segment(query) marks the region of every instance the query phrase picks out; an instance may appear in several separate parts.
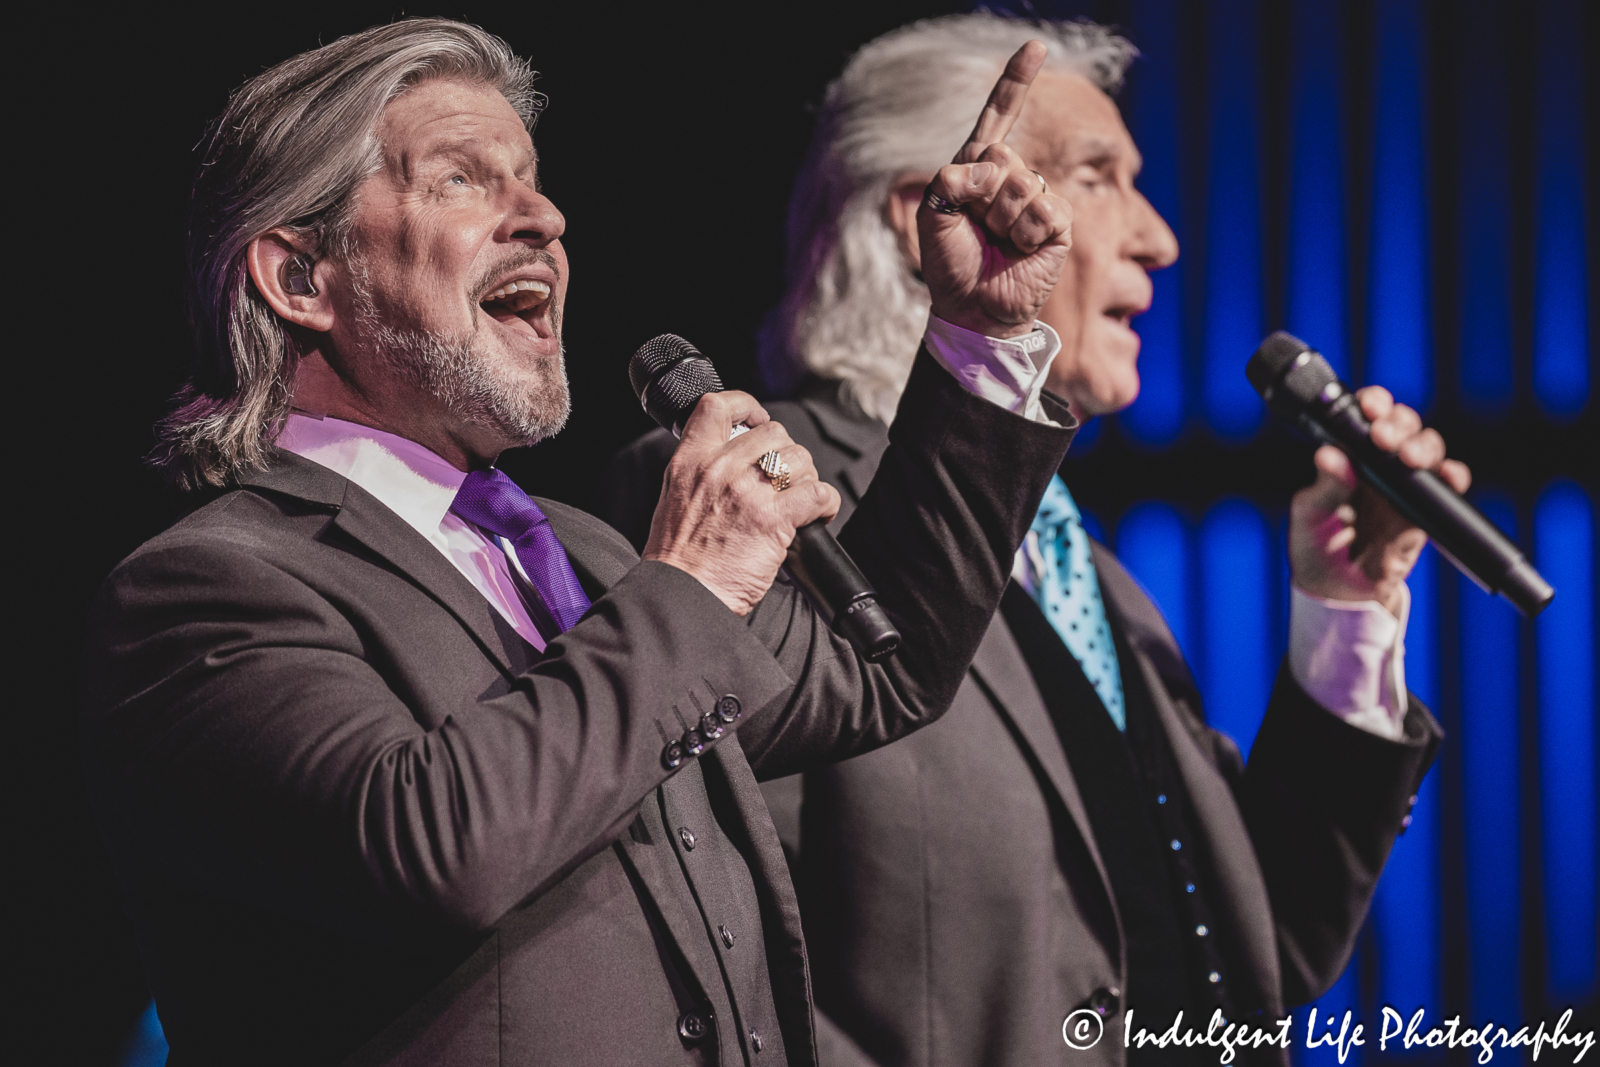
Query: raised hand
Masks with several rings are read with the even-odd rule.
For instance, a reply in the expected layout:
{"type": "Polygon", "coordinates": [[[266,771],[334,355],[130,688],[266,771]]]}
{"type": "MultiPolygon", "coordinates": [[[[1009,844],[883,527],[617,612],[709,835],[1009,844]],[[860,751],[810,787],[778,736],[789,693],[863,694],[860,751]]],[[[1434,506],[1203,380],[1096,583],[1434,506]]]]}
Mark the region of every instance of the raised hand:
{"type": "Polygon", "coordinates": [[[923,277],[931,292],[933,313],[948,322],[989,336],[1012,337],[1032,331],[1036,316],[1061,275],[1071,243],[1072,208],[1065,200],[1050,193],[1043,178],[1003,141],[1020,115],[1030,86],[1047,56],[1045,44],[1037,40],[1026,43],[1008,62],[966,143],[928,185],[917,219],[923,277]]]}
{"type": "MultiPolygon", "coordinates": [[[[1358,481],[1350,461],[1339,449],[1325,445],[1315,453],[1316,482],[1296,494],[1290,505],[1289,554],[1294,583],[1306,592],[1325,599],[1351,601],[1375,600],[1397,616],[1401,605],[1401,586],[1428,540],[1422,530],[1410,524],[1376,491],[1358,481]]],[[[1369,386],[1356,392],[1363,411],[1372,423],[1372,441],[1413,467],[1434,470],[1458,492],[1465,492],[1471,481],[1470,470],[1458,461],[1445,459],[1445,443],[1437,431],[1423,428],[1418,412],[1395,401],[1383,387],[1369,386]]]]}
{"type": "Polygon", "coordinates": [[[694,576],[738,615],[745,615],[766,594],[784,560],[797,528],[819,518],[831,518],[841,505],[839,491],[819,479],[811,456],[748,393],[732,390],[704,394],[688,420],[665,477],[643,558],[669,563],[694,576]],[[775,449],[790,471],[783,490],[757,467],[758,459],[775,449]],[[748,432],[729,437],[734,426],[748,425],[748,432]]]}

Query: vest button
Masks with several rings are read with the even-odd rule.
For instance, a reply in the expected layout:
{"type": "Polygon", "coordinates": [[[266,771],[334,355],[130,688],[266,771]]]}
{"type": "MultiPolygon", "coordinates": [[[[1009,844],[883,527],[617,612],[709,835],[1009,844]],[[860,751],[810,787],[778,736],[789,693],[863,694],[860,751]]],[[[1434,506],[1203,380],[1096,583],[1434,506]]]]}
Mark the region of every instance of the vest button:
{"type": "Polygon", "coordinates": [[[711,1026],[711,1013],[693,1009],[683,1012],[678,1021],[678,1031],[682,1039],[689,1042],[698,1042],[702,1040],[709,1034],[711,1026]]]}
{"type": "Polygon", "coordinates": [[[1102,987],[1093,991],[1088,1000],[1088,1006],[1102,1016],[1114,1015],[1120,1008],[1120,989],[1116,987],[1102,987]]]}
{"type": "Polygon", "coordinates": [[[725,925],[719,925],[718,928],[721,938],[726,948],[731,949],[735,943],[736,937],[734,933],[725,925]]]}
{"type": "Polygon", "coordinates": [[[716,713],[723,723],[730,724],[739,718],[742,713],[742,706],[738,698],[732,694],[727,694],[720,698],[717,704],[716,713]]]}
{"type": "Polygon", "coordinates": [[[687,827],[681,827],[678,832],[682,844],[685,850],[691,851],[695,848],[697,841],[696,835],[687,827]]]}

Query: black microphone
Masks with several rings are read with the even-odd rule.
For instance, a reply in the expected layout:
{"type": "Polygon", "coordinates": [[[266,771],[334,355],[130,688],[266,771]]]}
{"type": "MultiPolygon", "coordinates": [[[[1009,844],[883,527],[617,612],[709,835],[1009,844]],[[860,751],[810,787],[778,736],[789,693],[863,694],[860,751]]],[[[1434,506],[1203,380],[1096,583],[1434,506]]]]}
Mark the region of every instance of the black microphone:
{"type": "Polygon", "coordinates": [[[1341,381],[1325,359],[1304,342],[1281,330],[1268,337],[1248,362],[1246,376],[1272,410],[1307,433],[1316,443],[1336,446],[1350,458],[1360,478],[1379,491],[1408,520],[1426,532],[1438,549],[1461,571],[1487,591],[1504,596],[1528,618],[1538,614],[1552,599],[1555,591],[1502,532],[1435,473],[1407,466],[1399,457],[1378,447],[1370,440],[1371,427],[1351,389],[1341,381]]]}
{"type": "MultiPolygon", "coordinates": [[[[798,528],[787,557],[786,570],[817,607],[830,617],[833,629],[848,640],[869,662],[883,661],[897,649],[902,638],[878,602],[873,589],[821,519],[798,528]]],[[[673,334],[663,334],[644,344],[629,363],[629,379],[644,408],[659,424],[678,435],[703,394],[722,391],[723,385],[712,363],[687,341],[673,334]]],[[[733,437],[748,430],[743,424],[733,427],[733,437]]]]}

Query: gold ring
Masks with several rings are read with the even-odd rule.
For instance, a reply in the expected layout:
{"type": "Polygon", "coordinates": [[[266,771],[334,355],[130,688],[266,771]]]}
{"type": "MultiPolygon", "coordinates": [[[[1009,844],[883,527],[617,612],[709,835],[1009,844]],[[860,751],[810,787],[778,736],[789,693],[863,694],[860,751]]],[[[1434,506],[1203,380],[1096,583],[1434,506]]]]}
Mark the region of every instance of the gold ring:
{"type": "Polygon", "coordinates": [[[1031,171],[1041,181],[1041,192],[1048,192],[1049,188],[1048,183],[1042,174],[1036,170],[1031,171]]]}
{"type": "Polygon", "coordinates": [[[778,450],[771,450],[763,455],[756,464],[772,483],[775,490],[780,492],[787,489],[790,484],[791,468],[782,460],[778,450]]]}

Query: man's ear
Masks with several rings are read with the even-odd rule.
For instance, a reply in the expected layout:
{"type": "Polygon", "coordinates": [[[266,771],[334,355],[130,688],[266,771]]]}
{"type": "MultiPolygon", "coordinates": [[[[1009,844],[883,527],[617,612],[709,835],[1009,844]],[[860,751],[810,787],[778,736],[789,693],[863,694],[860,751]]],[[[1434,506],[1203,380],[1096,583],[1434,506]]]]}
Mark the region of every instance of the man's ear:
{"type": "Polygon", "coordinates": [[[276,313],[290,323],[317,332],[329,332],[334,322],[333,306],[327,295],[330,267],[325,261],[313,259],[306,249],[304,240],[286,230],[272,230],[253,240],[247,248],[246,265],[253,283],[276,313]]]}
{"type": "Polygon", "coordinates": [[[920,248],[916,218],[926,187],[932,179],[932,175],[906,174],[898,177],[891,186],[885,207],[887,221],[896,234],[904,263],[913,274],[921,277],[920,248]]]}

